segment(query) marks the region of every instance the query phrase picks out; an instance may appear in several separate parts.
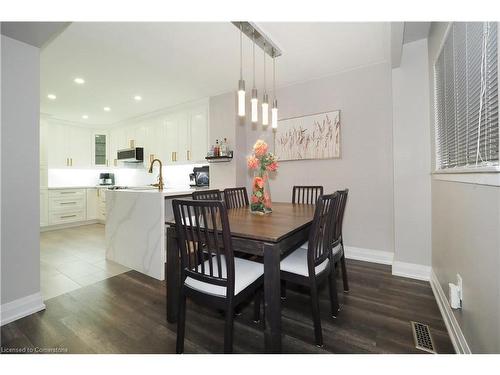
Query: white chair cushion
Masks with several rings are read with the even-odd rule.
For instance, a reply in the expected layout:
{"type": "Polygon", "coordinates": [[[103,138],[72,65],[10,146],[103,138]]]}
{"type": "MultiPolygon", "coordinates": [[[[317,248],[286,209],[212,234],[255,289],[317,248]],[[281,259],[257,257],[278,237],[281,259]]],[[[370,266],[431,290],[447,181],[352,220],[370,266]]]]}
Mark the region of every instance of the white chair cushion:
{"type": "MultiPolygon", "coordinates": [[[[305,249],[301,247],[296,250],[289,255],[281,261],[280,266],[281,271],[284,271],[304,276],[309,276],[308,268],[307,255],[307,248],[305,249]]],[[[318,274],[325,270],[328,264],[329,260],[325,259],[322,263],[315,267],[315,273],[318,274]]]]}
{"type": "MultiPolygon", "coordinates": [[[[262,276],[264,272],[263,265],[259,263],[235,257],[234,259],[235,273],[235,288],[234,293],[236,295],[246,288],[261,276],[262,276]]],[[[226,297],[226,287],[211,284],[187,277],[185,281],[185,285],[202,292],[208,294],[226,297]]],[[[226,262],[224,256],[221,256],[222,277],[227,277],[226,262]]],[[[212,260],[214,269],[213,272],[214,276],[218,276],[218,267],[215,255],[212,260]]],[[[207,259],[204,264],[206,274],[209,275],[209,262],[207,259]]],[[[201,265],[199,265],[197,270],[201,271],[201,265]]]]}
{"type": "MultiPolygon", "coordinates": [[[[339,244],[333,249],[332,254],[335,255],[339,252],[341,248],[340,244],[339,244]]],[[[305,242],[305,243],[300,246],[300,248],[306,249],[307,251],[308,247],[308,241],[305,242]]]]}

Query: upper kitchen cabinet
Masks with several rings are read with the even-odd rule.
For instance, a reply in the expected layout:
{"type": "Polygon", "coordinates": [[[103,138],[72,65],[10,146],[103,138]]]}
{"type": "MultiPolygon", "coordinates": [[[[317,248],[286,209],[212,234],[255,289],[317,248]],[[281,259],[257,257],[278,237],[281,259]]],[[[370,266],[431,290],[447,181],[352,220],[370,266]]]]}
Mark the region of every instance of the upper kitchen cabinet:
{"type": "Polygon", "coordinates": [[[110,165],[109,156],[109,137],[107,132],[101,132],[94,132],[92,140],[93,144],[92,145],[92,165],[99,167],[107,167],[110,165]]]}
{"type": "Polygon", "coordinates": [[[118,166],[117,154],[118,150],[123,149],[128,147],[126,134],[123,128],[118,127],[110,130],[109,149],[109,162],[110,166],[118,166]]]}
{"type": "Polygon", "coordinates": [[[78,167],[82,168],[91,166],[91,134],[90,130],[81,127],[55,123],[50,123],[47,128],[47,151],[48,165],[50,168],[73,167],[78,167]]]}
{"type": "Polygon", "coordinates": [[[189,121],[190,123],[190,132],[191,136],[190,139],[189,158],[188,160],[192,162],[206,162],[205,158],[207,153],[208,145],[208,110],[206,106],[204,106],[190,111],[189,121]]]}

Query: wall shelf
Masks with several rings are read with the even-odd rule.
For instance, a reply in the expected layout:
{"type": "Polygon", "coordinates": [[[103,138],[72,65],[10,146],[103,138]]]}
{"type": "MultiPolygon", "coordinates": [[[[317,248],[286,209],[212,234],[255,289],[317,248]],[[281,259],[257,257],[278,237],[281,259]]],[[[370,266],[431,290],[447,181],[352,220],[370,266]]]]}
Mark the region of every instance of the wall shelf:
{"type": "Polygon", "coordinates": [[[231,156],[215,156],[211,157],[206,157],[207,162],[211,163],[218,162],[229,162],[234,158],[231,156]]]}

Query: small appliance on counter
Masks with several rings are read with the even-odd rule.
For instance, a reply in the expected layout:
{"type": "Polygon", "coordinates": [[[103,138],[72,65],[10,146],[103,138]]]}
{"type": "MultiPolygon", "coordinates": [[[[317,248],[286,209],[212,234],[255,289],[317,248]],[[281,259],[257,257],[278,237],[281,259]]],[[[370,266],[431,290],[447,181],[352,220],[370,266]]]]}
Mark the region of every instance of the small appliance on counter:
{"type": "Polygon", "coordinates": [[[194,167],[193,169],[193,173],[190,174],[190,186],[193,187],[208,187],[209,185],[209,166],[205,166],[201,167],[194,167]]]}
{"type": "Polygon", "coordinates": [[[99,185],[103,186],[107,186],[114,185],[115,182],[114,175],[113,173],[100,173],[99,180],[99,185]]]}

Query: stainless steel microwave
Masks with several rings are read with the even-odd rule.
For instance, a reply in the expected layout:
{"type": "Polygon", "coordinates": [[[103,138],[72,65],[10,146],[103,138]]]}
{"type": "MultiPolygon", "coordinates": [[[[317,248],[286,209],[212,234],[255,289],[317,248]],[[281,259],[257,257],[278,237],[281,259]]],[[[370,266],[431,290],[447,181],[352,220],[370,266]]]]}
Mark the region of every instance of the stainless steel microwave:
{"type": "Polygon", "coordinates": [[[136,163],[140,163],[144,161],[144,151],[142,147],[137,147],[133,148],[130,148],[126,149],[118,150],[117,155],[117,159],[124,162],[136,163]]]}

